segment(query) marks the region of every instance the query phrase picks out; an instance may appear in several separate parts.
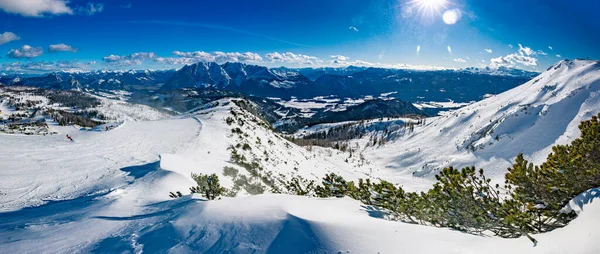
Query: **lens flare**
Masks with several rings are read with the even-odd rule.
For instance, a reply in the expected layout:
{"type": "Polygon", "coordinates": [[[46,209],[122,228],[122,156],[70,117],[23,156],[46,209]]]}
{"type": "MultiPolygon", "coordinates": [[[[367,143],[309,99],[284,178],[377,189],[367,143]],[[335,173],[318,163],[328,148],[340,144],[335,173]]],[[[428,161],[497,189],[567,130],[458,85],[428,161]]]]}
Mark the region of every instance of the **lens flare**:
{"type": "Polygon", "coordinates": [[[449,25],[453,25],[457,23],[460,19],[462,15],[462,13],[457,9],[452,9],[454,10],[449,10],[445,11],[442,17],[442,18],[444,22],[445,23],[449,25]]]}

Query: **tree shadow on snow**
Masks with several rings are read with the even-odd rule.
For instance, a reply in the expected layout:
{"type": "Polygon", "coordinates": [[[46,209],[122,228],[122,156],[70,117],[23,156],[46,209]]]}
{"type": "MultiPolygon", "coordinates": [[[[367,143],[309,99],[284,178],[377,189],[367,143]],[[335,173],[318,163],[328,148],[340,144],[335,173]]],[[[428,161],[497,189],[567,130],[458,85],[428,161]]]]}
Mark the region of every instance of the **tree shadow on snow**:
{"type": "Polygon", "coordinates": [[[365,205],[361,205],[361,209],[362,208],[367,212],[370,217],[381,219],[385,219],[385,217],[387,214],[385,211],[380,208],[373,206],[365,205]]]}
{"type": "Polygon", "coordinates": [[[584,206],[589,204],[593,202],[596,199],[600,199],[600,188],[595,188],[586,191],[580,194],[576,197],[573,200],[573,202],[581,212],[584,210],[584,206]]]}

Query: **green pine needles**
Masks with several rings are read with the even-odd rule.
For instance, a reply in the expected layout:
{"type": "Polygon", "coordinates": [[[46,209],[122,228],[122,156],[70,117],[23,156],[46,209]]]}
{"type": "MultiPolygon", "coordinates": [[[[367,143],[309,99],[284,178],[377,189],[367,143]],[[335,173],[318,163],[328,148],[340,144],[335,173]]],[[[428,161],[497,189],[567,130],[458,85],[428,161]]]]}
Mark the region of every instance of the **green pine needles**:
{"type": "Polygon", "coordinates": [[[222,195],[227,190],[220,185],[218,176],[215,174],[208,175],[202,174],[196,174],[192,173],[191,175],[193,180],[197,183],[197,186],[190,188],[191,193],[198,193],[202,195],[209,200],[213,200],[218,197],[222,195]]]}

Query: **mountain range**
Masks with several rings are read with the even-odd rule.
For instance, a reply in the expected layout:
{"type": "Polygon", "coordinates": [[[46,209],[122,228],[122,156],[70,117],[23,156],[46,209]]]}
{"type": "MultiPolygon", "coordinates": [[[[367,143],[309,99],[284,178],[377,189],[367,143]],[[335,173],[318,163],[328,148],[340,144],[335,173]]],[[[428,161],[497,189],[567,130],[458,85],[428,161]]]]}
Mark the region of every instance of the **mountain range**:
{"type": "Polygon", "coordinates": [[[410,102],[423,101],[446,101],[450,99],[459,102],[465,102],[479,100],[491,94],[498,94],[528,81],[539,73],[506,68],[491,69],[487,68],[471,68],[460,70],[448,70],[424,71],[351,66],[336,68],[303,68],[297,69],[281,67],[272,68],[235,62],[229,62],[221,65],[213,62],[200,62],[195,64],[184,66],[180,70],[140,71],[101,71],[70,73],[64,72],[51,73],[45,76],[29,77],[1,76],[0,83],[8,85],[23,85],[43,88],[64,89],[124,90],[131,92],[160,91],[170,91],[184,88],[213,89],[228,90],[263,97],[291,98],[289,97],[309,98],[334,94],[343,97],[359,97],[367,95],[377,95],[384,93],[396,92],[399,99],[410,102]]]}

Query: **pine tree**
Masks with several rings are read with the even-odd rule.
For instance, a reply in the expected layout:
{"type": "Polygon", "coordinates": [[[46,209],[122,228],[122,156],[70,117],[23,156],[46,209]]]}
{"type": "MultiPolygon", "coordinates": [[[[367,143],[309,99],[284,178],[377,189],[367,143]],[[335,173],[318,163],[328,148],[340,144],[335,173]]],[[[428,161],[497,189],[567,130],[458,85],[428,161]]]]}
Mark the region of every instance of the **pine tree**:
{"type": "Polygon", "coordinates": [[[575,215],[571,213],[564,213],[560,211],[563,206],[562,200],[570,200],[569,196],[566,191],[561,190],[560,184],[556,181],[560,174],[550,166],[539,167],[527,162],[521,153],[516,159],[514,164],[506,175],[506,189],[510,191],[510,195],[514,201],[509,202],[505,202],[504,206],[509,214],[507,221],[527,231],[539,233],[548,231],[565,225],[575,215]]]}
{"type": "Polygon", "coordinates": [[[295,195],[306,196],[314,196],[315,194],[315,182],[312,180],[309,181],[300,177],[296,177],[286,183],[286,189],[290,192],[295,195]]]}
{"type": "Polygon", "coordinates": [[[458,229],[462,231],[478,234],[488,230],[493,232],[498,235],[505,237],[516,237],[522,235],[527,236],[532,242],[537,243],[537,241],[528,235],[526,231],[518,227],[512,225],[505,220],[507,213],[503,208],[499,185],[491,186],[491,180],[485,177],[483,169],[480,169],[478,173],[474,167],[469,167],[458,170],[451,167],[443,169],[436,177],[438,181],[434,186],[434,188],[427,193],[426,198],[430,201],[434,201],[436,208],[434,216],[440,225],[458,229]]]}
{"type": "Polygon", "coordinates": [[[191,175],[193,180],[197,183],[197,187],[191,187],[190,189],[191,193],[197,193],[201,194],[209,200],[213,200],[217,197],[222,195],[227,190],[220,185],[218,177],[216,174],[209,175],[201,174],[196,174],[192,173],[191,175]]]}
{"type": "Polygon", "coordinates": [[[325,176],[322,181],[322,186],[316,186],[316,193],[318,197],[336,197],[340,198],[346,195],[347,191],[347,184],[345,180],[340,176],[339,176],[334,173],[330,173],[325,176]]]}

